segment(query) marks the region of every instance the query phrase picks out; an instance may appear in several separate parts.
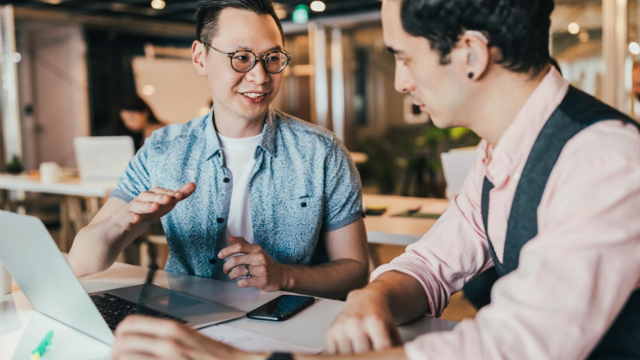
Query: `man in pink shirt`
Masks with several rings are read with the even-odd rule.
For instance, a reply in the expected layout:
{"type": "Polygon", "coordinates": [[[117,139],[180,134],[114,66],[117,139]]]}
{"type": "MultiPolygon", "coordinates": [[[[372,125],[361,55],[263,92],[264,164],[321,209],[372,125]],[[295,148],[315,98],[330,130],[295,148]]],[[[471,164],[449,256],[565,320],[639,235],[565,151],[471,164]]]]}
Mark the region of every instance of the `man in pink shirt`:
{"type": "MultiPolygon", "coordinates": [[[[368,287],[350,293],[344,310],[327,334],[327,350],[349,359],[518,359],[640,359],[640,147],[639,127],[628,117],[570,86],[550,64],[548,31],[554,0],[385,0],[382,11],[384,41],[396,57],[396,90],[411,94],[439,127],[467,126],[483,138],[482,155],[467,178],[464,188],[431,231],[390,264],[377,268],[368,287]],[[401,347],[396,325],[423,316],[440,316],[451,296],[477,275],[494,266],[500,276],[491,293],[491,303],[480,310],[475,319],[461,322],[453,331],[426,334],[401,347]]],[[[117,330],[113,358],[176,359],[293,359],[291,354],[248,354],[211,340],[178,325],[158,320],[135,318],[126,319],[117,330]]],[[[296,355],[294,359],[306,359],[310,356],[296,355]]]]}
{"type": "Polygon", "coordinates": [[[481,310],[474,319],[461,322],[452,332],[427,334],[399,349],[397,355],[412,359],[640,359],[640,223],[640,135],[636,124],[624,115],[573,88],[549,65],[548,38],[553,1],[389,0],[382,5],[385,42],[397,56],[396,89],[402,92],[410,92],[440,127],[467,126],[485,139],[482,155],[468,177],[463,190],[431,231],[402,255],[373,273],[371,285],[349,294],[346,307],[328,334],[328,348],[339,354],[389,348],[397,337],[396,325],[423,315],[440,316],[452,294],[480,273],[494,266],[500,276],[491,293],[491,304],[481,310]]]}

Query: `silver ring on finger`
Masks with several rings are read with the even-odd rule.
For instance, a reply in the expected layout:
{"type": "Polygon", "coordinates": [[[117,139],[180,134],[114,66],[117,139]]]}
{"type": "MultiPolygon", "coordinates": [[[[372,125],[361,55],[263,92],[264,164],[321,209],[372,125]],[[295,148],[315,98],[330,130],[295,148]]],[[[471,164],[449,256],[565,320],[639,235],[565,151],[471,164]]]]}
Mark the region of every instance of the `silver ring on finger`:
{"type": "Polygon", "coordinates": [[[244,265],[245,269],[245,277],[250,278],[251,278],[250,270],[249,269],[249,265],[244,264],[246,265],[244,265]]]}

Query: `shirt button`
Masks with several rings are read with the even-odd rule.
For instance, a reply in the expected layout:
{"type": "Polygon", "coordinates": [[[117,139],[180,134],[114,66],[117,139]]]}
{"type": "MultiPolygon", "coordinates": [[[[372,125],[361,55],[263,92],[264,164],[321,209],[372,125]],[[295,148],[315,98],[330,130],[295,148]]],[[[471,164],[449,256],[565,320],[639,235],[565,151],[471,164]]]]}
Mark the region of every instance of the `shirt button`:
{"type": "Polygon", "coordinates": [[[223,223],[224,221],[224,219],[222,218],[218,218],[217,221],[219,223],[223,223]]]}
{"type": "Polygon", "coordinates": [[[228,178],[224,178],[223,182],[225,183],[229,183],[230,181],[230,179],[228,178]]]}
{"type": "Polygon", "coordinates": [[[209,261],[209,263],[213,265],[214,263],[215,265],[216,261],[215,256],[213,259],[212,257],[209,261]]]}
{"type": "Polygon", "coordinates": [[[307,203],[305,202],[304,202],[300,205],[304,208],[307,207],[307,203]]]}

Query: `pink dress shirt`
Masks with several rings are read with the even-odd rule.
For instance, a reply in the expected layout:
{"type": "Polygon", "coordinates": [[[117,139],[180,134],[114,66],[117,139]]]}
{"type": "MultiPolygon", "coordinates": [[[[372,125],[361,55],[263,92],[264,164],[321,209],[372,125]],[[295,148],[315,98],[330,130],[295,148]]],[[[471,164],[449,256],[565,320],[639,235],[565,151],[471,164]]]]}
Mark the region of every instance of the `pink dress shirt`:
{"type": "MultiPolygon", "coordinates": [[[[565,360],[584,359],[597,344],[634,290],[640,287],[640,135],[634,126],[617,121],[602,121],[580,132],[567,143],[551,174],[538,209],[538,234],[522,248],[518,269],[497,281],[492,291],[490,304],[479,311],[475,319],[462,321],[453,331],[426,334],[405,345],[405,352],[410,360],[501,359],[560,359],[565,360]]],[[[566,95],[569,85],[556,70],[552,69],[528,100],[495,148],[486,143],[482,144],[482,155],[471,171],[460,194],[452,200],[451,206],[428,233],[418,242],[409,246],[404,254],[373,272],[372,280],[384,272],[397,271],[413,276],[424,288],[430,307],[429,316],[440,316],[453,294],[477,274],[493,266],[481,215],[481,190],[485,175],[496,187],[490,192],[489,234],[498,257],[502,262],[508,220],[517,185],[530,151],[542,127],[566,95]]]]}

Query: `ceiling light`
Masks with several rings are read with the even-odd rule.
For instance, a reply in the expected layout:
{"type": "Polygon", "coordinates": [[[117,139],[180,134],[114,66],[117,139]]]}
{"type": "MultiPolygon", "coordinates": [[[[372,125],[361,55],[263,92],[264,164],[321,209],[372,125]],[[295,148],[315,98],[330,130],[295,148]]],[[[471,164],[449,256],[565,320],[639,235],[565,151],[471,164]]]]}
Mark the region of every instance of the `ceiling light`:
{"type": "Polygon", "coordinates": [[[274,6],[275,11],[278,18],[278,19],[283,20],[287,18],[288,13],[285,7],[282,5],[278,3],[275,3],[274,6]]]}
{"type": "Polygon", "coordinates": [[[276,9],[276,14],[278,18],[278,19],[282,20],[286,18],[288,14],[286,10],[284,9],[276,9]]]}
{"type": "Polygon", "coordinates": [[[152,0],[151,2],[151,6],[152,8],[157,10],[161,10],[165,8],[166,4],[164,0],[152,0]]]}
{"type": "Polygon", "coordinates": [[[629,49],[631,53],[635,55],[639,55],[640,53],[640,44],[637,43],[637,42],[633,42],[629,44],[629,49]]]}
{"type": "Polygon", "coordinates": [[[18,52],[16,52],[12,54],[12,61],[15,63],[19,63],[22,59],[22,55],[18,52]]]}
{"type": "Polygon", "coordinates": [[[326,8],[326,6],[324,2],[316,0],[316,1],[311,2],[310,7],[311,10],[315,12],[321,12],[325,10],[326,8]]]}
{"type": "Polygon", "coordinates": [[[152,85],[145,85],[142,90],[143,94],[146,96],[150,96],[154,95],[155,91],[155,87],[152,85]]]}
{"type": "Polygon", "coordinates": [[[581,28],[580,25],[575,22],[573,22],[568,25],[568,32],[573,35],[575,35],[579,33],[581,28]]]}

